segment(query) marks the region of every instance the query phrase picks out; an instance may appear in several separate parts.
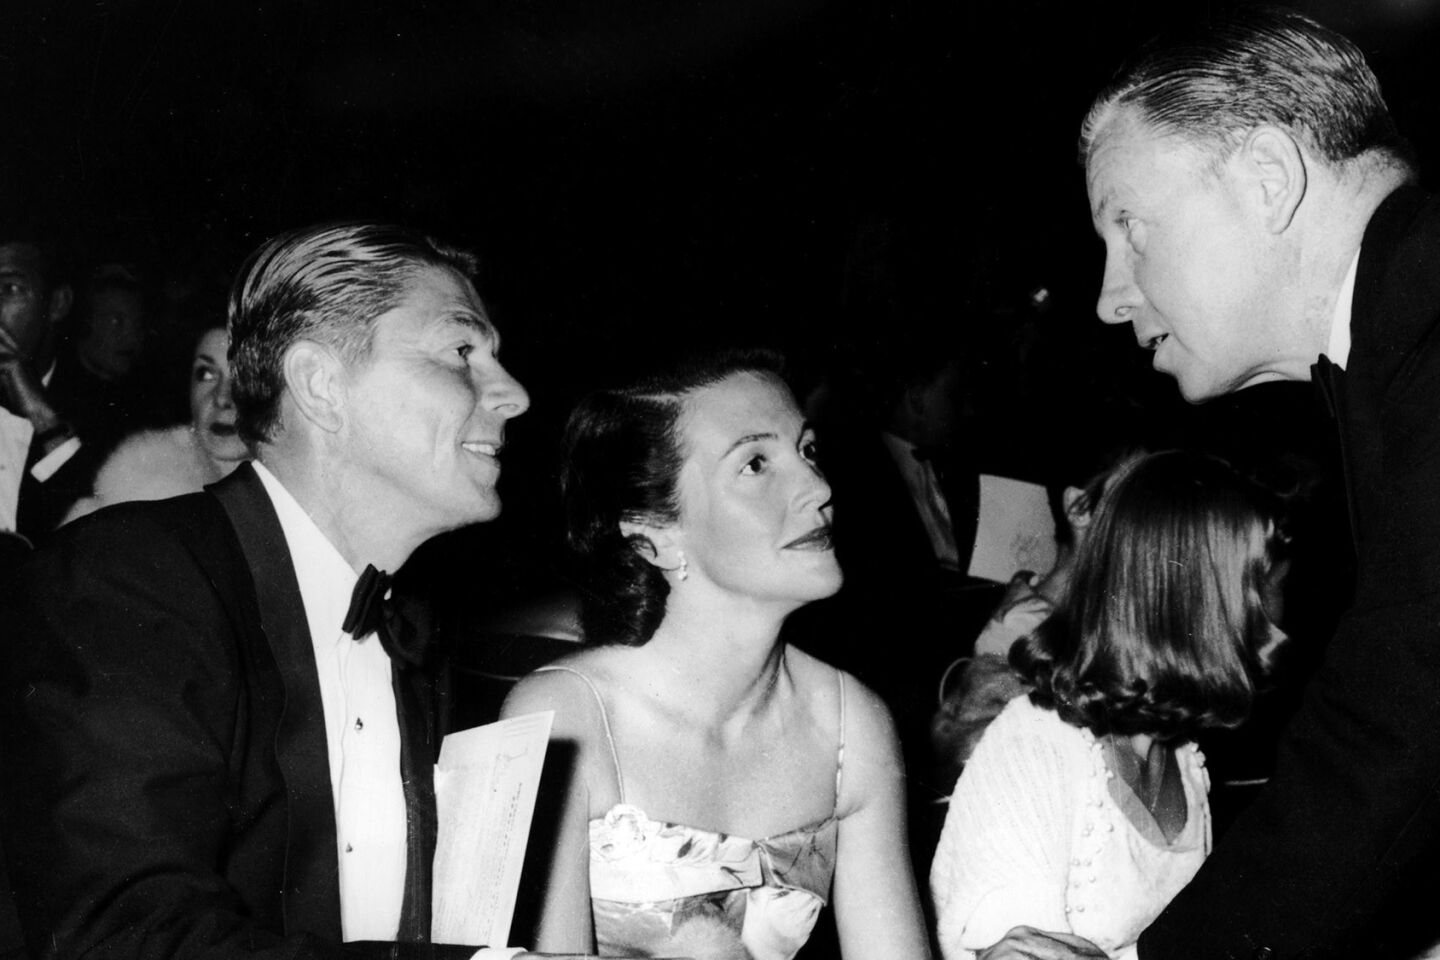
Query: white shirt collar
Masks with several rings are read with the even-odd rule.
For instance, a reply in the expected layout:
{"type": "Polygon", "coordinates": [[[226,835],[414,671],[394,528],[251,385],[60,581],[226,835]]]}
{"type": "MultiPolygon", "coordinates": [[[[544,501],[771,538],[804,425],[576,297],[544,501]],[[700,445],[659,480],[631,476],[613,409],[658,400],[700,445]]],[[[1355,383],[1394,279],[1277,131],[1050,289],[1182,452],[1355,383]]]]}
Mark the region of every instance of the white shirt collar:
{"type": "Polygon", "coordinates": [[[1358,250],[1351,262],[1336,301],[1327,348],[1325,354],[1335,365],[1343,369],[1347,364],[1352,342],[1351,335],[1352,304],[1360,254],[1358,250]]]}
{"type": "Polygon", "coordinates": [[[273,504],[289,549],[313,642],[322,642],[321,638],[339,638],[358,575],[281,482],[259,461],[254,461],[254,468],[273,504]]]}

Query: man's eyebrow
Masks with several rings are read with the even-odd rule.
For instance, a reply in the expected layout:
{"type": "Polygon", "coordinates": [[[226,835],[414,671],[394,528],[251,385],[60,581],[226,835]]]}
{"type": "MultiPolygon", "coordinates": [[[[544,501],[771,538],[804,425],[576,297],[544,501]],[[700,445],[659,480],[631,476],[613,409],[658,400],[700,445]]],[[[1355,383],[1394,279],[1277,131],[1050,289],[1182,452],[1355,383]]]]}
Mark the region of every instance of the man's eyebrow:
{"type": "Polygon", "coordinates": [[[475,331],[493,342],[498,346],[500,339],[499,331],[493,323],[487,316],[468,310],[458,310],[444,317],[447,323],[475,331]]]}
{"type": "Polygon", "coordinates": [[[763,432],[744,435],[732,443],[726,450],[723,456],[727,456],[735,450],[749,443],[757,441],[778,439],[778,435],[773,432],[763,432]]]}

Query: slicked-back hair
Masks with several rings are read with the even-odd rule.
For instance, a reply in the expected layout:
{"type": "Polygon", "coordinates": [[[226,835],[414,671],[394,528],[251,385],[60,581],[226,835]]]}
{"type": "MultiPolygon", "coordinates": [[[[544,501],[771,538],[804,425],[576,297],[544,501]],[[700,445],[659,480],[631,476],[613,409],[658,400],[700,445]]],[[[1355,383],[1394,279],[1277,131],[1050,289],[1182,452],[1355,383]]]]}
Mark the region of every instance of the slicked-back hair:
{"type": "Polygon", "coordinates": [[[1162,135],[1173,135],[1207,152],[1217,166],[1231,155],[1249,130],[1269,124],[1285,129],[1323,161],[1337,167],[1364,155],[1413,174],[1412,150],[1397,130],[1381,94],[1380,85],[1360,50],[1348,39],[1293,10],[1262,5],[1238,8],[1212,19],[1184,26],[1150,40],[1097,97],[1082,125],[1079,159],[1086,164],[1102,127],[1121,109],[1131,110],[1149,128],[1162,135]]]}
{"type": "Polygon", "coordinates": [[[445,245],[422,233],[400,226],[367,222],[339,222],[297,229],[270,239],[250,256],[231,288],[228,304],[229,350],[239,434],[251,446],[272,439],[279,420],[284,384],[283,359],[290,346],[303,339],[319,342],[334,348],[348,365],[361,363],[368,357],[373,344],[374,320],[403,302],[416,275],[428,268],[446,268],[471,279],[478,265],[472,254],[445,245]]]}
{"type": "Polygon", "coordinates": [[[663,618],[669,587],[663,575],[646,557],[653,556],[654,546],[642,534],[622,534],[621,522],[663,525],[679,520],[678,476],[687,455],[682,434],[686,399],[697,391],[744,371],[779,378],[783,365],[779,354],[763,349],[734,349],[684,361],[670,370],[621,387],[596,391],[583,398],[569,417],[562,443],[561,488],[568,544],[577,559],[582,587],[582,627],[588,642],[641,645],[649,641],[663,618]]]}
{"type": "Polygon", "coordinates": [[[1100,734],[1149,734],[1164,740],[1188,739],[1202,729],[1237,726],[1249,713],[1257,685],[1269,671],[1284,636],[1267,616],[1263,598],[1280,561],[1279,502],[1214,457],[1170,451],[1141,456],[1116,468],[1096,506],[1087,537],[1080,543],[1072,579],[1054,614],[1033,634],[1011,648],[1011,664],[1036,687],[1030,696],[1037,705],[1055,710],[1064,721],[1100,734]]]}

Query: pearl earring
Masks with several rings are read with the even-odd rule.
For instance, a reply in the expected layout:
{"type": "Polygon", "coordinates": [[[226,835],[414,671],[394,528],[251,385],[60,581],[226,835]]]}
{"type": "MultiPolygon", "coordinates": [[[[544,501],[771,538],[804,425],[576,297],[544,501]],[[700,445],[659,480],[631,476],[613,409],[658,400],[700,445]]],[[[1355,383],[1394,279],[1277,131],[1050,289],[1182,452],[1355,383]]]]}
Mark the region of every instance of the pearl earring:
{"type": "Polygon", "coordinates": [[[678,571],[678,579],[682,581],[688,579],[688,561],[682,551],[677,551],[677,555],[679,560],[677,569],[678,571]]]}

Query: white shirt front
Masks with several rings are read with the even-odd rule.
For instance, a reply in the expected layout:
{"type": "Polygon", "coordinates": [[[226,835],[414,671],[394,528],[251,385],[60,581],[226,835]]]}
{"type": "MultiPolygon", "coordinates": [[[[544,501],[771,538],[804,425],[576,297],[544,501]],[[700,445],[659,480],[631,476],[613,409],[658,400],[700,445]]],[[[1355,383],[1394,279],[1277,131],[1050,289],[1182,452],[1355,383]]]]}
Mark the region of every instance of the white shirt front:
{"type": "MultiPolygon", "coordinates": [[[[0,531],[15,531],[17,524],[19,494],[34,429],[29,420],[0,406],[0,531]]],[[[41,482],[49,479],[80,447],[79,439],[73,437],[31,467],[32,474],[41,482]]],[[[54,371],[54,364],[42,378],[42,384],[48,386],[54,371]]]]}
{"type": "Polygon", "coordinates": [[[406,809],[400,770],[400,737],[389,658],[374,633],[354,640],[341,629],[358,575],[274,475],[258,461],[253,465],[274,506],[293,561],[314,651],[323,707],[332,793],[334,798],[343,940],[393,941],[398,930],[403,897],[407,852],[406,809]]]}
{"type": "Polygon", "coordinates": [[[12,531],[16,529],[19,494],[33,429],[28,419],[16,415],[0,406],[0,531],[12,531]]]}

